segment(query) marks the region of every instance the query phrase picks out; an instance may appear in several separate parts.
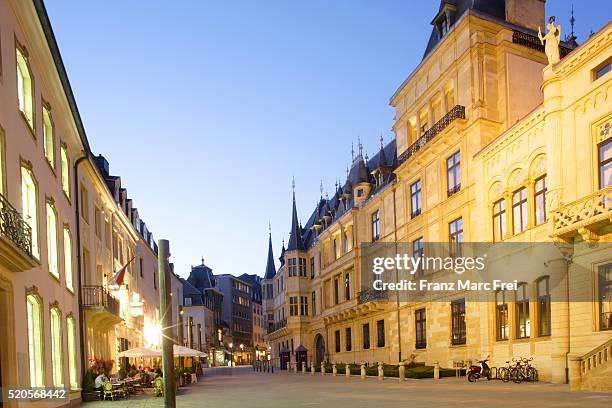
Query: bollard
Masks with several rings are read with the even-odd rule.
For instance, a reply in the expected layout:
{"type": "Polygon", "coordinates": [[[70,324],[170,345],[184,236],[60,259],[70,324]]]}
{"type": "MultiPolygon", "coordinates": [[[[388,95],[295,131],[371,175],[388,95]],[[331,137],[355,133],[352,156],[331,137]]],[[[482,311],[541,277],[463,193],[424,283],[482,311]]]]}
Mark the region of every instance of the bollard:
{"type": "Polygon", "coordinates": [[[379,362],[378,365],[378,380],[383,380],[384,378],[384,367],[383,363],[379,362]]]}
{"type": "Polygon", "coordinates": [[[299,373],[298,372],[298,363],[296,363],[298,362],[294,363],[293,369],[295,374],[299,373]]]}
{"type": "Polygon", "coordinates": [[[302,363],[302,373],[304,373],[305,375],[306,371],[306,363],[304,360],[302,363]]]}
{"type": "Polygon", "coordinates": [[[287,362],[286,367],[287,371],[289,372],[291,370],[291,366],[290,362],[287,362]]]}
{"type": "Polygon", "coordinates": [[[366,377],[366,370],[365,363],[362,363],[361,366],[361,374],[360,374],[362,379],[365,379],[366,377]]]}
{"type": "Polygon", "coordinates": [[[313,362],[311,362],[311,375],[314,375],[315,373],[315,366],[313,362]]]}
{"type": "Polygon", "coordinates": [[[434,379],[440,379],[440,371],[439,362],[434,362],[434,379]]]}
{"type": "Polygon", "coordinates": [[[324,375],[325,375],[325,362],[321,362],[321,374],[324,375]]]}
{"type": "Polygon", "coordinates": [[[351,373],[350,366],[349,364],[346,364],[345,369],[345,373],[346,377],[350,377],[351,373]]]}
{"type": "Polygon", "coordinates": [[[333,376],[337,376],[337,367],[335,362],[332,366],[332,372],[333,376]]]}
{"type": "Polygon", "coordinates": [[[404,362],[400,362],[399,365],[399,380],[400,382],[405,380],[405,369],[404,362]]]}

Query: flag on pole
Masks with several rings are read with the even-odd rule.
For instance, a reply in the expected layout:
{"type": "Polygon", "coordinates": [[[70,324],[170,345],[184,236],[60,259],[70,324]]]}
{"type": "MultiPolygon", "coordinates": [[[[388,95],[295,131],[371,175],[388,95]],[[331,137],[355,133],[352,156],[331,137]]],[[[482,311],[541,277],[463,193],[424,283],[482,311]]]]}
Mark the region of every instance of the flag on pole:
{"type": "Polygon", "coordinates": [[[133,256],[122,268],[115,273],[109,283],[109,287],[117,291],[124,282],[125,273],[129,264],[134,260],[133,256]]]}

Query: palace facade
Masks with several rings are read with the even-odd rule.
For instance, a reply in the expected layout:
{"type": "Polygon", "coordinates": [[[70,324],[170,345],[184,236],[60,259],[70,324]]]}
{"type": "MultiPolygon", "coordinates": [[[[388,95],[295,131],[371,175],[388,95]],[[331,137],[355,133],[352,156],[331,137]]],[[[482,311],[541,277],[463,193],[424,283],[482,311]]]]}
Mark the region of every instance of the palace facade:
{"type": "Polygon", "coordinates": [[[612,239],[612,72],[612,24],[608,24],[578,46],[573,36],[560,44],[561,61],[550,65],[536,32],[544,25],[544,2],[537,0],[480,2],[442,1],[432,21],[432,31],[422,61],[391,97],[390,104],[395,110],[394,139],[369,159],[360,149],[353,157],[344,185],[337,185],[332,197],[322,198],[303,226],[299,220],[294,192],[290,238],[282,251],[280,268],[276,269],[270,245],[263,288],[268,340],[274,361],[284,369],[287,362],[381,362],[418,361],[445,367],[489,357],[493,366],[503,366],[511,357],[532,357],[543,381],[570,382],[573,389],[611,389],[612,366],[601,357],[612,350],[612,252],[608,244],[612,239]],[[363,243],[403,243],[418,257],[429,243],[499,242],[520,243],[527,259],[539,242],[555,243],[556,257],[540,260],[546,271],[520,284],[516,291],[490,292],[484,302],[472,293],[460,293],[434,302],[400,301],[388,293],[365,288],[362,281],[363,243]]]}

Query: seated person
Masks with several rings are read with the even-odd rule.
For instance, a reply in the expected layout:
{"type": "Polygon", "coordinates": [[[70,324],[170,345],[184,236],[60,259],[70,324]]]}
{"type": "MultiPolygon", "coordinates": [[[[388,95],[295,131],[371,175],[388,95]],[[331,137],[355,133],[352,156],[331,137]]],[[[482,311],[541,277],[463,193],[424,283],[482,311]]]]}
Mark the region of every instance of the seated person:
{"type": "Polygon", "coordinates": [[[104,384],[107,380],[108,380],[104,374],[105,373],[100,373],[96,378],[95,380],[94,387],[97,391],[101,391],[104,384]]]}

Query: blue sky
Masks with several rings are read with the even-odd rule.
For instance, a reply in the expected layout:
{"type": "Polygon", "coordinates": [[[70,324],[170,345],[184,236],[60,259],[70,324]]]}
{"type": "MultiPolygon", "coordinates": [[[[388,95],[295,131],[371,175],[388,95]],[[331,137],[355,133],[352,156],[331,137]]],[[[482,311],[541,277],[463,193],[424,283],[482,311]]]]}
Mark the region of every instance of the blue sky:
{"type": "MultiPolygon", "coordinates": [[[[276,258],[283,238],[287,239],[291,213],[291,177],[295,175],[298,212],[304,223],[319,197],[320,181],[331,194],[336,179],[344,179],[352,142],[361,137],[366,152],[375,153],[381,133],[387,143],[392,137],[393,110],[387,105],[391,95],[420,61],[439,2],[339,0],[289,1],[84,1],[46,0],[46,4],[93,151],[107,156],[113,174],[119,175],[155,238],[169,238],[175,271],[185,277],[202,256],[216,273],[264,273],[270,220],[276,258]]],[[[601,0],[575,1],[576,31],[580,42],[608,21],[609,2],[601,0]]],[[[547,15],[554,14],[568,33],[571,1],[548,0],[547,15]]]]}

